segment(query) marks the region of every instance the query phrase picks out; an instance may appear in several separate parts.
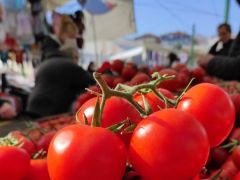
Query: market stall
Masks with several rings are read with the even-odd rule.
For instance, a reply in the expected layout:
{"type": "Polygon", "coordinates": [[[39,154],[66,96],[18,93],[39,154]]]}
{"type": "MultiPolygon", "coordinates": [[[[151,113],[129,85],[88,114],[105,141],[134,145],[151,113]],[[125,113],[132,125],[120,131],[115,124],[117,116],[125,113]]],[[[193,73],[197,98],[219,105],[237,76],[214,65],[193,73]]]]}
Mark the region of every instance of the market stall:
{"type": "Polygon", "coordinates": [[[201,56],[206,49],[207,40],[198,44],[193,32],[192,36],[178,31],[162,36],[148,34],[129,40],[117,38],[136,31],[134,13],[134,0],[77,0],[73,1],[61,0],[2,0],[0,6],[0,72],[1,76],[0,107],[0,180],[240,180],[240,94],[239,51],[240,33],[233,42],[232,55],[220,56],[208,54],[201,56]],[[29,111],[26,105],[32,103],[34,111],[29,111]],[[79,61],[79,53],[86,56],[79,61]],[[83,50],[84,38],[87,41],[83,50]],[[92,67],[87,67],[92,60],[92,67]]]}

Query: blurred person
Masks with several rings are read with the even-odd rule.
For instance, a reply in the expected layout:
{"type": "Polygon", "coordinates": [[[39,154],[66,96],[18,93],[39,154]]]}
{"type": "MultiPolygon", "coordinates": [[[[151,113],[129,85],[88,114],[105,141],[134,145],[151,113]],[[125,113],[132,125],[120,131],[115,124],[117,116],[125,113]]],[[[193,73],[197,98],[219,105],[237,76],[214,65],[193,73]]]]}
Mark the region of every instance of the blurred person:
{"type": "Polygon", "coordinates": [[[60,47],[65,43],[68,43],[68,41],[76,41],[76,39],[78,36],[78,28],[70,16],[66,15],[59,15],[60,17],[60,23],[58,18],[57,20],[57,23],[53,23],[53,34],[51,34],[45,38],[42,44],[42,61],[49,59],[51,59],[51,57],[56,57],[62,54],[64,52],[60,51],[60,47]]]}
{"type": "Polygon", "coordinates": [[[228,56],[219,55],[215,55],[215,56],[210,54],[200,57],[198,61],[199,65],[200,65],[205,68],[208,74],[226,80],[236,80],[240,81],[240,32],[239,32],[236,38],[233,42],[230,49],[229,54],[228,56]]]}
{"type": "Polygon", "coordinates": [[[95,83],[90,74],[77,65],[78,59],[78,48],[69,47],[71,48],[65,47],[60,50],[64,52],[60,56],[56,57],[52,57],[44,62],[40,65],[36,75],[35,86],[29,98],[27,108],[27,112],[34,118],[48,116],[63,113],[70,112],[71,105],[78,95],[84,91],[89,85],[95,84],[95,83]]]}
{"type": "Polygon", "coordinates": [[[219,39],[211,48],[210,47],[209,54],[214,55],[228,55],[230,50],[231,44],[232,46],[233,39],[231,39],[231,26],[229,24],[225,23],[221,24],[217,28],[219,39]]]}
{"type": "Polygon", "coordinates": [[[175,54],[176,53],[170,52],[168,56],[168,58],[169,62],[168,67],[172,67],[175,63],[181,62],[180,61],[179,57],[175,54]]]}
{"type": "Polygon", "coordinates": [[[87,70],[90,74],[94,74],[92,73],[96,71],[96,66],[94,62],[92,61],[91,61],[88,66],[87,70]]]}
{"type": "Polygon", "coordinates": [[[85,30],[84,19],[84,14],[83,12],[79,10],[80,11],[76,11],[73,16],[72,14],[70,17],[72,18],[78,29],[77,45],[79,49],[82,49],[84,44],[83,34],[85,30]]]}
{"type": "MultiPolygon", "coordinates": [[[[215,55],[215,56],[210,54],[203,56],[198,60],[199,65],[200,65],[205,68],[208,74],[226,80],[236,80],[240,81],[240,32],[239,32],[236,38],[233,42],[230,48],[229,53],[227,56],[219,55],[215,55]]],[[[237,0],[238,5],[240,6],[240,0],[237,0]]]]}

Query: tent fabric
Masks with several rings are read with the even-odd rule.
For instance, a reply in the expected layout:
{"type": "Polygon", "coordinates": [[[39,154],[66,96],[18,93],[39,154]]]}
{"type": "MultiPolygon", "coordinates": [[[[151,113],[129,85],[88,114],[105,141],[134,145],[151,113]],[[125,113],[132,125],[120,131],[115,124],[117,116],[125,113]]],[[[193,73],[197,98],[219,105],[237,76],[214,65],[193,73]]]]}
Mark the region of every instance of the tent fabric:
{"type": "Polygon", "coordinates": [[[62,6],[70,0],[43,0],[44,9],[47,10],[51,11],[60,6],[62,6]]]}
{"type": "Polygon", "coordinates": [[[106,13],[113,9],[114,8],[116,4],[115,3],[107,2],[109,1],[97,0],[88,0],[82,1],[84,0],[79,0],[77,1],[81,4],[85,11],[86,11],[93,15],[102,14],[106,13]]]}
{"type": "Polygon", "coordinates": [[[0,1],[2,2],[5,9],[9,11],[13,11],[17,12],[15,11],[20,11],[24,9],[25,9],[26,5],[26,0],[4,0],[0,1]]]}
{"type": "MultiPolygon", "coordinates": [[[[60,13],[67,13],[65,14],[73,13],[77,10],[83,10],[85,14],[85,23],[86,29],[84,37],[86,41],[112,40],[120,37],[126,35],[133,33],[136,31],[135,25],[135,21],[133,4],[133,0],[106,0],[105,5],[109,6],[109,11],[105,12],[100,8],[98,11],[95,6],[90,6],[91,4],[92,0],[78,0],[79,1],[87,1],[80,4],[75,0],[71,0],[62,6],[58,6],[55,10],[60,13]],[[89,1],[87,8],[85,7],[89,1]],[[101,12],[104,14],[97,14],[101,12]]],[[[100,2],[104,0],[93,0],[93,1],[98,1],[100,2]]],[[[48,20],[51,24],[49,17],[48,20]]],[[[50,18],[50,12],[49,15],[50,18]]]]}
{"type": "Polygon", "coordinates": [[[118,38],[124,35],[130,34],[135,32],[136,31],[134,14],[133,1],[131,0],[120,0],[116,1],[116,6],[112,10],[107,13],[100,15],[92,15],[86,12],[85,14],[86,18],[85,23],[86,26],[85,39],[89,41],[94,40],[92,41],[99,40],[109,40],[118,38]],[[96,34],[96,38],[95,40],[95,36],[96,34]]]}

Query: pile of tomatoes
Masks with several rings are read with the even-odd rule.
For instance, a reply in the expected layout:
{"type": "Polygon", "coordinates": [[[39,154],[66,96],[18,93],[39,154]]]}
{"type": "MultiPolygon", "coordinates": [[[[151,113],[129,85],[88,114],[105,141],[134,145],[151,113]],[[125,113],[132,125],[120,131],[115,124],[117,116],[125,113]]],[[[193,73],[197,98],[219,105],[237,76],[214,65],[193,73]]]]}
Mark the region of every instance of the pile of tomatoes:
{"type": "Polygon", "coordinates": [[[22,131],[14,131],[10,132],[6,137],[0,138],[0,168],[1,166],[0,175],[0,179],[3,180],[50,180],[46,158],[49,145],[52,139],[58,130],[68,125],[73,124],[75,120],[74,116],[64,114],[59,116],[42,119],[39,123],[35,124],[29,129],[22,131]]]}
{"type": "MultiPolygon", "coordinates": [[[[180,99],[176,99],[176,91],[186,85],[190,77],[184,78],[183,74],[191,72],[183,66],[179,66],[172,70],[178,78],[176,88],[176,80],[167,81],[158,87],[157,91],[162,94],[168,99],[178,103],[168,105],[151,91],[141,94],[137,93],[133,95],[133,100],[145,110],[145,100],[151,108],[151,113],[144,117],[124,98],[114,96],[107,99],[101,117],[101,125],[96,127],[92,125],[95,107],[99,98],[95,97],[87,98],[81,105],[76,114],[77,123],[72,123],[72,118],[64,119],[41,123],[37,130],[26,133],[18,132],[12,132],[6,137],[2,139],[3,144],[0,148],[0,180],[7,180],[123,180],[176,180],[227,179],[240,180],[240,146],[236,146],[240,140],[240,129],[235,127],[235,119],[239,112],[237,98],[230,95],[220,87],[211,83],[198,83],[208,79],[202,69],[192,70],[191,75],[196,78],[195,85],[188,89],[180,99]]],[[[122,69],[129,65],[122,65],[119,61],[112,68],[130,82],[134,76],[132,71],[131,77],[122,69]]],[[[160,74],[167,71],[171,74],[170,70],[158,70],[160,74]]],[[[95,93],[101,93],[98,88],[95,93]]]]}

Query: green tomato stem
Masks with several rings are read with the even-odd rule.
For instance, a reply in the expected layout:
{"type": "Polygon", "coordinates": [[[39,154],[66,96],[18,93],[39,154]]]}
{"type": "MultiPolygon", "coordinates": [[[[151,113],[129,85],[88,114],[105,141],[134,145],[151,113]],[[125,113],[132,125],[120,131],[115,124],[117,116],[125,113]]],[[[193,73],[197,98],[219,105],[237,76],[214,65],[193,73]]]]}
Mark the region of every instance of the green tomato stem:
{"type": "MultiPolygon", "coordinates": [[[[157,85],[163,81],[168,80],[175,78],[174,74],[170,76],[166,75],[162,75],[162,76],[158,73],[157,72],[153,73],[151,77],[152,77],[153,80],[147,83],[137,85],[133,86],[129,86],[124,84],[119,84],[113,89],[109,88],[108,86],[102,77],[100,73],[94,72],[93,76],[98,85],[99,85],[102,92],[102,95],[100,103],[96,103],[92,125],[95,126],[100,126],[103,112],[106,101],[108,99],[113,96],[114,96],[126,99],[140,114],[144,119],[151,111],[149,107],[145,109],[136,102],[133,97],[135,93],[140,92],[143,90],[150,90],[161,99],[165,102],[165,107],[169,107],[169,103],[171,105],[177,106],[176,105],[181,98],[183,96],[181,96],[175,100],[170,99],[166,97],[160,92],[157,91],[157,85]]],[[[191,81],[188,85],[184,90],[182,94],[183,95],[190,85],[192,81],[191,79],[191,81]]]]}

